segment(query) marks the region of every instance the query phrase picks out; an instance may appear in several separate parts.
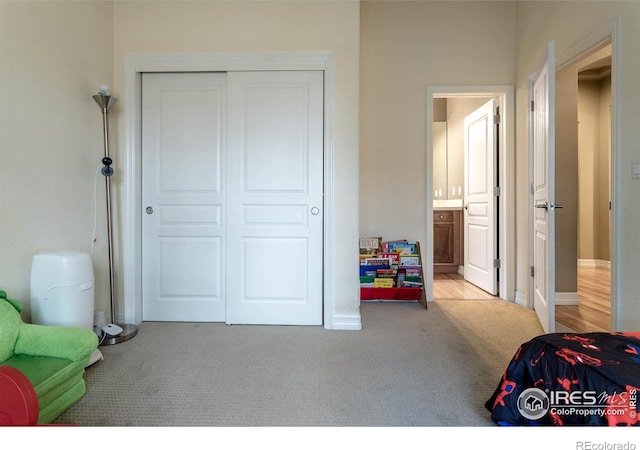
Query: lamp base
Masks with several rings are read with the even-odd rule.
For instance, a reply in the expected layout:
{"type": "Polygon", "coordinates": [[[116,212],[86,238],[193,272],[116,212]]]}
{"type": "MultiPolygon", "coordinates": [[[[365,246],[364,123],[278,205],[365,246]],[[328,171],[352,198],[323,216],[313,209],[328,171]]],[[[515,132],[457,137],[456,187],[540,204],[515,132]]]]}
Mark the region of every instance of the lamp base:
{"type": "Polygon", "coordinates": [[[136,335],[138,330],[135,325],[125,324],[116,324],[124,330],[116,336],[107,335],[102,341],[100,345],[102,346],[109,345],[117,344],[132,339],[136,335]]]}

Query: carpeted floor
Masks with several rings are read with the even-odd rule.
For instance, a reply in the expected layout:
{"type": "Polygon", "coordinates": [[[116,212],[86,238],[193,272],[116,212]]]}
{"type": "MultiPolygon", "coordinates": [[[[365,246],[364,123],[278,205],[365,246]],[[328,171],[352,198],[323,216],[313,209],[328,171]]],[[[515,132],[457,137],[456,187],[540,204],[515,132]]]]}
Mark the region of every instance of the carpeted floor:
{"type": "Polygon", "coordinates": [[[87,392],[83,399],[60,416],[55,423],[83,426],[162,427],[185,426],[213,427],[310,426],[354,427],[437,426],[493,426],[484,404],[498,384],[503,371],[520,344],[543,332],[534,312],[507,301],[465,301],[430,302],[428,311],[415,303],[366,303],[361,306],[363,329],[359,331],[332,331],[317,327],[247,326],[199,323],[142,323],[136,337],[129,341],[100,348],[105,358],[86,369],[87,392]]]}

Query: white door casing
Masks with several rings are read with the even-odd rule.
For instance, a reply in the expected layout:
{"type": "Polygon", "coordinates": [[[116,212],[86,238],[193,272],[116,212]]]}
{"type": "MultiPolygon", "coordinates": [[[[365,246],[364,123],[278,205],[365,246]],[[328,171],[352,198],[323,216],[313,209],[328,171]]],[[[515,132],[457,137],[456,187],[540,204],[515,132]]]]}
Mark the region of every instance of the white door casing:
{"type": "Polygon", "coordinates": [[[497,216],[496,211],[497,197],[494,188],[498,187],[496,164],[497,150],[497,135],[494,120],[497,110],[497,101],[492,99],[466,117],[464,123],[464,146],[465,150],[464,167],[464,279],[495,296],[498,290],[498,268],[494,267],[494,262],[497,258],[497,216]]]}
{"type": "Polygon", "coordinates": [[[225,209],[225,165],[226,75],[222,73],[148,73],[143,75],[142,84],[142,142],[142,249],[143,319],[149,321],[192,321],[213,322],[224,321],[225,315],[224,291],[225,287],[224,241],[225,237],[222,214],[225,209]]]}
{"type": "MultiPolygon", "coordinates": [[[[501,264],[498,294],[501,299],[519,302],[515,291],[516,269],[516,252],[515,175],[515,133],[514,116],[515,106],[513,86],[428,86],[426,95],[427,137],[433,137],[434,98],[479,98],[498,98],[501,120],[499,135],[498,179],[502,194],[498,197],[498,233],[500,237],[499,256],[501,264]]],[[[433,203],[432,192],[428,193],[426,201],[425,238],[423,248],[423,258],[433,260],[433,203]]],[[[433,139],[427,138],[426,176],[427,186],[432,189],[433,167],[433,139]]],[[[428,301],[433,301],[433,267],[426,264],[424,277],[426,294],[428,301]]]]}
{"type": "Polygon", "coordinates": [[[227,181],[228,203],[227,244],[227,324],[265,324],[322,325],[322,251],[323,221],[323,73],[318,71],[265,72],[229,72],[228,77],[228,174],[227,181]]]}
{"type": "Polygon", "coordinates": [[[118,314],[120,322],[138,324],[142,323],[142,266],[141,243],[143,207],[141,197],[141,143],[142,137],[141,78],[144,73],[251,71],[274,70],[318,70],[324,74],[324,226],[324,256],[323,301],[324,329],[360,330],[362,326],[359,310],[348,313],[335,311],[336,284],[335,277],[337,264],[334,258],[336,243],[342,235],[334,230],[335,217],[334,191],[335,187],[334,160],[335,82],[335,72],[333,51],[280,51],[275,52],[218,52],[196,53],[132,53],[125,55],[123,104],[124,136],[122,231],[122,289],[124,310],[118,314]]]}
{"type": "Polygon", "coordinates": [[[622,16],[618,17],[596,30],[592,30],[578,42],[558,55],[556,60],[557,64],[556,71],[561,69],[580,60],[586,55],[606,45],[611,44],[611,134],[611,205],[610,209],[611,231],[610,235],[611,291],[611,331],[619,331],[622,318],[618,312],[619,270],[621,266],[619,259],[619,253],[620,243],[617,237],[618,228],[616,224],[621,222],[620,214],[623,209],[615,206],[621,204],[620,197],[621,190],[620,185],[621,179],[620,174],[625,172],[620,168],[622,163],[619,157],[621,137],[620,124],[618,118],[622,117],[622,85],[620,76],[623,58],[620,43],[622,39],[622,16]]]}
{"type": "Polygon", "coordinates": [[[546,334],[555,331],[555,43],[550,41],[544,60],[538,71],[529,77],[529,138],[531,170],[531,199],[530,203],[532,222],[532,261],[533,307],[546,334]]]}

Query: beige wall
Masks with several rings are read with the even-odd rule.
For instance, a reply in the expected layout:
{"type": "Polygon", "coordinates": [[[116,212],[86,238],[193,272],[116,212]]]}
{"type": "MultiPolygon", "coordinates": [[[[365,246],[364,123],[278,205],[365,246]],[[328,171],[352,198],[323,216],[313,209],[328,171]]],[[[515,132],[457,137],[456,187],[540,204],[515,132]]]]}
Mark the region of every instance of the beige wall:
{"type": "Polygon", "coordinates": [[[365,1],[361,3],[360,116],[360,233],[391,239],[401,238],[426,241],[426,203],[428,194],[425,180],[427,171],[426,160],[426,91],[428,86],[480,85],[510,85],[514,84],[515,36],[515,4],[511,2],[465,2],[365,1]]]}
{"type": "Polygon", "coordinates": [[[579,191],[580,195],[579,212],[579,246],[578,259],[610,261],[609,243],[610,229],[608,203],[610,199],[610,133],[611,77],[602,80],[580,81],[578,85],[579,153],[579,191]]]}
{"type": "Polygon", "coordinates": [[[600,108],[599,115],[599,149],[597,161],[599,168],[596,178],[596,183],[599,187],[596,197],[594,201],[597,212],[595,215],[598,226],[595,257],[599,260],[610,261],[610,218],[609,203],[611,199],[611,78],[610,76],[600,82],[599,103],[600,108]]]}
{"type": "MultiPolygon", "coordinates": [[[[621,40],[619,49],[622,60],[619,130],[619,145],[617,162],[619,201],[614,206],[619,217],[616,246],[617,260],[612,261],[618,277],[612,286],[618,298],[618,318],[620,330],[636,330],[640,322],[640,302],[637,294],[640,290],[640,279],[637,275],[637,263],[640,259],[640,241],[637,237],[637,225],[640,220],[640,181],[631,177],[631,161],[638,159],[637,146],[640,136],[640,129],[637,125],[637,119],[640,114],[640,92],[637,88],[637,81],[640,77],[640,4],[636,2],[572,2],[532,2],[517,3],[516,38],[517,43],[516,82],[517,125],[516,130],[518,167],[517,180],[527,179],[527,143],[526,138],[527,96],[527,77],[537,69],[549,40],[555,40],[557,53],[560,57],[589,36],[621,17],[621,40]]],[[[527,236],[527,184],[518,181],[517,236],[527,236]]],[[[527,271],[528,259],[526,251],[518,251],[518,293],[526,295],[529,277],[527,271]]]]}
{"type": "Polygon", "coordinates": [[[597,151],[599,138],[599,127],[594,126],[599,123],[599,106],[598,97],[599,91],[598,87],[599,83],[590,81],[578,82],[578,105],[579,179],[579,186],[580,198],[578,211],[579,215],[578,242],[578,259],[595,259],[596,222],[594,218],[594,205],[593,200],[597,187],[594,183],[594,176],[596,168],[595,156],[597,151]]]}
{"type": "Polygon", "coordinates": [[[556,210],[555,243],[556,275],[555,292],[577,293],[577,268],[578,184],[578,149],[577,114],[577,69],[574,65],[557,71],[555,79],[556,85],[555,120],[556,137],[555,142],[556,155],[555,162],[555,183],[556,203],[562,204],[565,208],[556,210]]]}
{"type": "MultiPolygon", "coordinates": [[[[327,275],[333,278],[334,314],[359,314],[359,281],[357,277],[358,227],[357,205],[358,201],[358,108],[359,3],[352,1],[320,1],[290,2],[265,1],[215,2],[210,1],[146,2],[119,1],[114,3],[114,77],[115,93],[122,95],[124,91],[124,64],[128,53],[158,53],[296,51],[333,51],[335,72],[334,76],[335,98],[333,131],[334,226],[334,250],[333,272],[327,275]]],[[[123,113],[116,109],[114,116],[118,125],[117,156],[122,157],[125,149],[123,113]]]]}
{"type": "MultiPolygon", "coordinates": [[[[33,254],[46,251],[69,250],[90,251],[94,218],[94,179],[103,154],[101,111],[91,96],[97,92],[100,83],[112,83],[113,63],[113,4],[109,2],[65,2],[0,2],[0,289],[6,290],[8,295],[25,303],[25,317],[29,318],[30,273],[33,254]]],[[[105,232],[104,179],[101,174],[97,184],[98,202],[98,240],[94,252],[94,269],[96,277],[96,298],[103,304],[108,304],[108,270],[105,232]]]]}

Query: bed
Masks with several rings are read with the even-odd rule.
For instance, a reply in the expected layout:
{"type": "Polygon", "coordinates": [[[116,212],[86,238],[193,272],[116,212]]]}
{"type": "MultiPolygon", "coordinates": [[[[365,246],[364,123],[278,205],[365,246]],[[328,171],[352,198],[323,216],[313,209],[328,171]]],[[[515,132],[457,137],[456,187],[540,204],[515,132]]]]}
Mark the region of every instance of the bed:
{"type": "Polygon", "coordinates": [[[638,425],[637,404],[640,388],[640,333],[617,333],[595,332],[591,333],[551,333],[538,336],[520,346],[507,367],[496,389],[484,406],[491,412],[491,418],[497,425],[582,425],[625,426],[638,425]]]}

